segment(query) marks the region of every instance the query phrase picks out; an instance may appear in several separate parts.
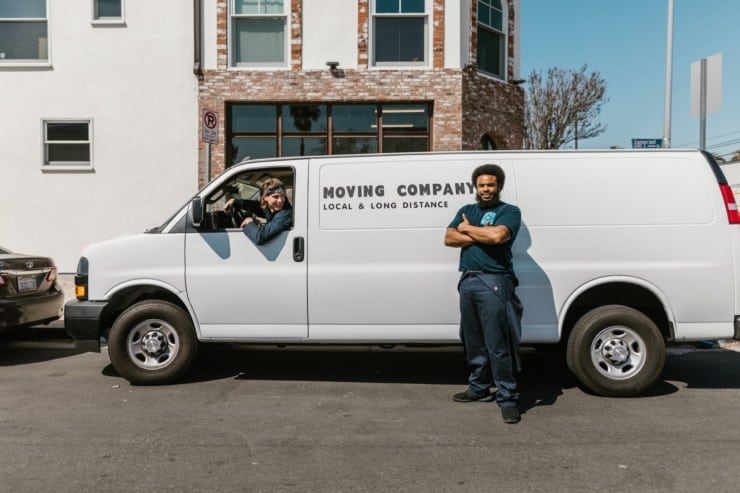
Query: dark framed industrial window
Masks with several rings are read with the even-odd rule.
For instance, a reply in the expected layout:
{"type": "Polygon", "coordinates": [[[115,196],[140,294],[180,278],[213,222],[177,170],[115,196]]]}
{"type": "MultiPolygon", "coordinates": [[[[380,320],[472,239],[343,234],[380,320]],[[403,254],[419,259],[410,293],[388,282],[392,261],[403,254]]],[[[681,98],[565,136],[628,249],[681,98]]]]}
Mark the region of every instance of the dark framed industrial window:
{"type": "Polygon", "coordinates": [[[227,104],[227,165],[233,165],[248,157],[254,159],[260,158],[336,154],[357,154],[387,152],[411,152],[428,151],[431,147],[431,133],[432,104],[427,102],[391,103],[370,102],[346,103],[302,103],[258,104],[235,102],[227,104]]]}

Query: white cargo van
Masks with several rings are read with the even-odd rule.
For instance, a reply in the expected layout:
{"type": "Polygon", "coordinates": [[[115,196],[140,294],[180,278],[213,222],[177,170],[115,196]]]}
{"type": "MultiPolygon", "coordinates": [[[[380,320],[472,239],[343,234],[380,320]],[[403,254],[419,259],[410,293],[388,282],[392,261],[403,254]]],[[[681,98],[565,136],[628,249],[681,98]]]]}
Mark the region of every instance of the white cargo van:
{"type": "Polygon", "coordinates": [[[521,207],[523,224],[514,246],[514,266],[521,285],[517,289],[524,305],[523,343],[564,344],[569,368],[585,386],[602,395],[629,395],[643,391],[661,377],[667,342],[738,337],[740,219],[731,189],[711,156],[697,151],[631,151],[479,152],[315,157],[249,161],[230,168],[206,186],[161,226],[150,231],[89,246],[83,252],[76,277],[78,299],[65,308],[65,326],[80,348],[100,351],[99,337],[107,334],[110,359],[119,374],[136,384],[166,383],[179,379],[192,363],[199,343],[226,341],[276,344],[327,343],[358,344],[457,343],[459,330],[457,283],[458,250],[443,246],[444,230],[459,207],[475,198],[470,172],[481,163],[499,163],[508,175],[502,198],[521,207]],[[238,227],[242,218],[224,213],[222,204],[231,197],[256,198],[260,184],[271,176],[283,180],[294,214],[293,228],[262,246],[255,246],[238,227]]]}

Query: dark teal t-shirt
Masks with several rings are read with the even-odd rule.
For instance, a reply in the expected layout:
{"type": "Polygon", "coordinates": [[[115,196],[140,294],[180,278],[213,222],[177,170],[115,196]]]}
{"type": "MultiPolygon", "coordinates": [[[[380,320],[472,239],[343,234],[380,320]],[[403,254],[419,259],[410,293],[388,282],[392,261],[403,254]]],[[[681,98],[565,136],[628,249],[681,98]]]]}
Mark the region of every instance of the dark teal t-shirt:
{"type": "Polygon", "coordinates": [[[511,232],[511,238],[505,243],[498,245],[491,245],[476,243],[461,249],[459,271],[473,270],[499,274],[507,274],[516,279],[514,272],[512,260],[512,245],[517,235],[521,225],[521,213],[519,207],[502,202],[492,208],[484,210],[476,203],[463,206],[458,212],[448,227],[455,228],[462,222],[463,212],[472,226],[493,226],[504,225],[508,227],[511,232]]]}

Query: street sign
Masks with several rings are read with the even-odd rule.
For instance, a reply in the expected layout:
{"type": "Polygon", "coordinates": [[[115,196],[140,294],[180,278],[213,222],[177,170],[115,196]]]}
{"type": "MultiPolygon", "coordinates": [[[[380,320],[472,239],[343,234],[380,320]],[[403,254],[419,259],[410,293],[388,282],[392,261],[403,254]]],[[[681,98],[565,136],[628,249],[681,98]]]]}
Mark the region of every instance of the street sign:
{"type": "Polygon", "coordinates": [[[632,138],[632,149],[640,149],[661,148],[663,140],[662,138],[632,138]]]}
{"type": "Polygon", "coordinates": [[[720,111],[722,96],[722,54],[718,53],[704,59],[704,73],[702,76],[702,59],[691,64],[690,80],[691,98],[691,115],[695,117],[701,117],[708,113],[714,113],[720,111]],[[704,115],[702,115],[702,98],[704,101],[704,115]]]}
{"type": "Polygon", "coordinates": [[[219,144],[219,119],[217,113],[207,109],[202,110],[202,140],[204,143],[215,144],[219,144]]]}

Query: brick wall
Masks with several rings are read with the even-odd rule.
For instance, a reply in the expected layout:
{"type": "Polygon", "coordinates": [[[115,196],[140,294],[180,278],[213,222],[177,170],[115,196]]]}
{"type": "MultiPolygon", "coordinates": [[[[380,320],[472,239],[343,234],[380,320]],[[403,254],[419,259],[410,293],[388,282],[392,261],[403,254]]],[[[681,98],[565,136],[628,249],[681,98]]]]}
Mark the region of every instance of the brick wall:
{"type": "MultiPolygon", "coordinates": [[[[433,125],[431,131],[432,151],[460,150],[462,145],[462,100],[463,82],[461,70],[436,70],[380,71],[344,70],[344,77],[335,77],[327,70],[293,71],[204,71],[199,90],[199,112],[204,108],[218,112],[221,123],[220,128],[219,145],[212,145],[211,153],[212,175],[223,172],[225,161],[225,110],[227,102],[369,102],[433,102],[433,125]]],[[[202,158],[205,146],[201,142],[200,149],[202,158]]],[[[205,174],[201,165],[201,183],[205,174]]]]}
{"type": "Polygon", "coordinates": [[[479,149],[482,136],[487,135],[495,142],[497,149],[522,149],[523,131],[524,91],[518,86],[500,81],[478,74],[473,69],[465,72],[463,79],[463,123],[462,149],[479,149]]]}
{"type": "MultiPolygon", "coordinates": [[[[358,0],[358,66],[357,70],[345,69],[342,77],[336,77],[327,70],[302,70],[302,0],[291,0],[290,33],[291,42],[290,69],[269,71],[228,70],[227,47],[227,0],[217,0],[217,70],[205,70],[199,88],[199,113],[205,108],[219,112],[221,122],[219,144],[211,147],[212,176],[224,171],[225,161],[226,104],[232,102],[268,103],[291,102],[335,103],[348,102],[431,102],[432,106],[431,151],[478,150],[482,135],[489,135],[500,149],[521,147],[523,132],[523,91],[516,86],[478,74],[474,69],[444,69],[444,0],[434,0],[430,21],[433,25],[431,70],[369,70],[369,0],[358,0]]],[[[509,79],[513,76],[514,29],[513,0],[507,0],[509,7],[509,63],[507,68],[509,79]]],[[[205,145],[200,143],[200,184],[204,182],[205,173],[204,164],[205,145]]],[[[470,50],[474,61],[475,49],[475,28],[471,30],[470,50]]],[[[470,21],[475,27],[477,3],[473,0],[470,21]]]]}

